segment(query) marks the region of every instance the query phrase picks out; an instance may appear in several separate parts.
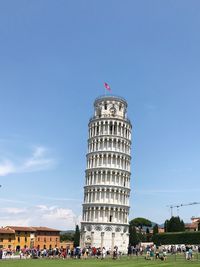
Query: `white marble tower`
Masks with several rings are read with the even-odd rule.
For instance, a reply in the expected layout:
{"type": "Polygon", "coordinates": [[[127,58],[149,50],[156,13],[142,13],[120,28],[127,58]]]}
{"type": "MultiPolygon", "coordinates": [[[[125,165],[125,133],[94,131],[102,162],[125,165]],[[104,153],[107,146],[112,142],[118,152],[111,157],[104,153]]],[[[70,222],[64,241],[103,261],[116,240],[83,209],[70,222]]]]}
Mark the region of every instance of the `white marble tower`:
{"type": "Polygon", "coordinates": [[[89,130],[87,164],[85,179],[83,211],[81,226],[81,247],[89,246],[92,247],[104,247],[111,250],[117,245],[120,252],[127,252],[129,239],[128,226],[129,205],[130,185],[130,168],[131,158],[130,154],[131,148],[131,131],[132,127],[130,122],[127,117],[127,103],[123,98],[115,96],[101,96],[94,101],[94,116],[89,120],[89,130]]]}

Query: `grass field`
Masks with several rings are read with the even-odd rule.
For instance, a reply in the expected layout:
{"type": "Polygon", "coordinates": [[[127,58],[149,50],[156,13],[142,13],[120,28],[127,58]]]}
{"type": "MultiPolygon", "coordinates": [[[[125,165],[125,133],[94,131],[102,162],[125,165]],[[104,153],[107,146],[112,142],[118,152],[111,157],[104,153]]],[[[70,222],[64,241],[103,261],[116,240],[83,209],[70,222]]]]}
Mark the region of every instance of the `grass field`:
{"type": "Polygon", "coordinates": [[[132,258],[130,259],[126,257],[127,258],[122,258],[117,260],[107,259],[103,260],[97,259],[77,260],[73,259],[69,259],[65,260],[57,259],[50,260],[50,259],[23,260],[4,260],[0,261],[0,267],[48,267],[72,267],[127,267],[161,267],[159,266],[168,267],[199,267],[200,265],[200,261],[195,260],[189,261],[185,261],[184,258],[179,259],[169,258],[164,263],[159,260],[147,261],[142,258],[136,259],[138,258],[132,258]]]}

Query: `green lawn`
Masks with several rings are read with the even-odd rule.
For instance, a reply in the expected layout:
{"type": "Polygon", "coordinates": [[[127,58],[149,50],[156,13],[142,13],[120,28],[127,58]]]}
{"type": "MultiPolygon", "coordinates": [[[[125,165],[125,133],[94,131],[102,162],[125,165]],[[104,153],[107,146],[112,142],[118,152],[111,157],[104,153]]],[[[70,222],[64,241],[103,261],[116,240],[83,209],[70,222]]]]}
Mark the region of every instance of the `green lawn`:
{"type": "Polygon", "coordinates": [[[124,267],[148,267],[146,266],[155,267],[161,267],[159,266],[168,267],[186,267],[190,266],[195,267],[200,267],[200,261],[195,260],[191,261],[185,261],[183,257],[174,259],[176,258],[169,257],[164,263],[159,260],[148,261],[143,258],[138,259],[135,257],[130,259],[126,257],[122,259],[117,260],[107,259],[103,260],[97,259],[78,260],[78,259],[69,259],[65,260],[57,259],[50,260],[50,259],[23,260],[6,260],[0,261],[0,267],[35,267],[33,266],[42,267],[69,267],[124,267]]]}

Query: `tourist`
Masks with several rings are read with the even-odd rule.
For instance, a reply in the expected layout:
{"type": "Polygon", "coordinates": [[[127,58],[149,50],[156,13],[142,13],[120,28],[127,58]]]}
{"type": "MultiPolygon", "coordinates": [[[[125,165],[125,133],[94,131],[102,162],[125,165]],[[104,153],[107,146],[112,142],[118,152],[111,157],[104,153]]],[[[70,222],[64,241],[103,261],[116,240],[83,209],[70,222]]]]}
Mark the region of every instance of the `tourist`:
{"type": "Polygon", "coordinates": [[[153,260],[154,258],[154,251],[152,247],[150,250],[150,259],[153,260]]]}
{"type": "Polygon", "coordinates": [[[147,248],[145,259],[148,260],[150,260],[150,250],[147,248]]]}
{"type": "Polygon", "coordinates": [[[97,259],[100,258],[101,254],[101,250],[102,249],[98,248],[96,253],[97,259]]]}
{"type": "Polygon", "coordinates": [[[92,250],[92,256],[96,256],[97,252],[97,251],[96,247],[93,247],[92,250]]]}
{"type": "Polygon", "coordinates": [[[106,255],[106,250],[104,246],[102,249],[102,259],[105,259],[106,255]]]}
{"type": "Polygon", "coordinates": [[[190,246],[188,252],[188,256],[190,261],[192,259],[193,251],[191,246],[190,246]]]}
{"type": "Polygon", "coordinates": [[[132,254],[132,246],[130,244],[128,247],[128,256],[131,256],[132,254]]]}
{"type": "Polygon", "coordinates": [[[155,256],[156,261],[158,258],[159,260],[159,248],[157,246],[155,256]]]}
{"type": "Polygon", "coordinates": [[[113,259],[117,259],[118,255],[118,247],[116,245],[113,250],[113,259]]]}
{"type": "Polygon", "coordinates": [[[85,260],[87,259],[87,257],[86,248],[83,248],[82,251],[82,255],[85,260]]]}
{"type": "Polygon", "coordinates": [[[164,246],[163,252],[163,254],[164,262],[167,258],[167,251],[165,247],[164,246]]]}

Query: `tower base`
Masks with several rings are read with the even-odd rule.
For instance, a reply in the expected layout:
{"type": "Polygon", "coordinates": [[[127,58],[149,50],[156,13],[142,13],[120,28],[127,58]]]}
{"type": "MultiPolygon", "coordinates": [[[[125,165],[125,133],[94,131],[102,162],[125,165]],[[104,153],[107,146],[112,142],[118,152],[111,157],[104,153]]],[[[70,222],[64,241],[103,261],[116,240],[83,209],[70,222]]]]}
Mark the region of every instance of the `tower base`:
{"type": "Polygon", "coordinates": [[[129,242],[129,237],[128,224],[113,224],[105,223],[101,224],[92,222],[91,223],[87,222],[82,222],[81,225],[81,235],[80,244],[81,248],[88,247],[104,248],[107,250],[113,251],[114,247],[116,246],[118,247],[118,251],[124,254],[127,254],[127,250],[129,242]]]}

